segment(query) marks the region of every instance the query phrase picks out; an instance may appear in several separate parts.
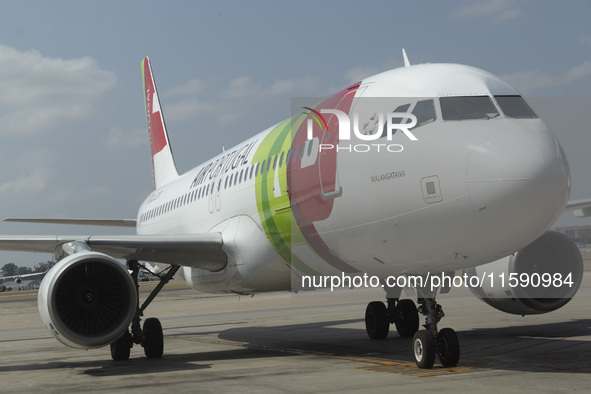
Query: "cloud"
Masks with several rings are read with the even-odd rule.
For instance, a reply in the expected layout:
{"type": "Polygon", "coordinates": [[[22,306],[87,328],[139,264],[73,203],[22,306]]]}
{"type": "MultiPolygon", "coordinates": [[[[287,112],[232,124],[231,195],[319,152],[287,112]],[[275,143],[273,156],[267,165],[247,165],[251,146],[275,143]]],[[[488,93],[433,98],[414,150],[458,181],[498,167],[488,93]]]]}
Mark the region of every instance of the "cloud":
{"type": "Polygon", "coordinates": [[[32,195],[38,195],[47,191],[52,181],[54,172],[51,169],[54,164],[60,160],[53,151],[41,148],[21,152],[15,157],[10,160],[10,166],[4,164],[3,169],[0,173],[0,195],[13,198],[17,195],[27,196],[32,195]],[[13,179],[5,180],[4,177],[9,177],[13,179]]]}
{"type": "Polygon", "coordinates": [[[584,44],[591,44],[591,36],[581,36],[579,39],[580,42],[584,44]]]}
{"type": "Polygon", "coordinates": [[[267,84],[261,81],[256,80],[251,76],[244,75],[232,79],[220,85],[210,81],[206,84],[200,80],[191,80],[167,90],[164,96],[168,98],[168,102],[163,103],[163,111],[166,119],[175,122],[189,122],[207,116],[220,128],[227,128],[250,116],[268,105],[275,97],[285,97],[287,103],[290,96],[321,94],[320,83],[317,79],[310,77],[305,77],[289,79],[279,79],[267,84]]]}
{"type": "Polygon", "coordinates": [[[258,82],[254,82],[251,76],[241,76],[230,81],[226,87],[221,92],[220,97],[226,99],[240,99],[269,98],[284,95],[300,93],[306,93],[308,94],[318,86],[318,81],[310,77],[306,77],[291,79],[276,80],[270,86],[264,86],[258,82]]]}
{"type": "MultiPolygon", "coordinates": [[[[387,59],[379,65],[370,65],[360,66],[354,67],[346,71],[344,78],[346,83],[350,84],[358,82],[365,78],[366,78],[385,71],[400,67],[403,65],[403,59],[402,52],[399,52],[400,54],[399,58],[389,58],[387,59]]],[[[409,60],[411,64],[413,64],[412,57],[409,60]]]]}
{"type": "Polygon", "coordinates": [[[72,121],[78,121],[91,115],[96,101],[115,86],[116,78],[114,73],[100,69],[93,58],[85,57],[74,59],[48,58],[35,49],[22,52],[8,46],[0,45],[0,134],[8,134],[23,133],[32,134],[54,130],[72,121]]]}
{"type": "Polygon", "coordinates": [[[476,3],[471,2],[453,12],[451,18],[466,19],[487,17],[491,17],[493,21],[498,23],[514,19],[522,15],[522,11],[515,6],[515,2],[510,0],[490,0],[476,3]]]}
{"type": "Polygon", "coordinates": [[[524,94],[530,95],[538,92],[544,89],[554,88],[566,86],[587,77],[591,75],[591,61],[585,61],[583,64],[572,67],[560,75],[550,75],[543,72],[538,69],[503,75],[502,78],[514,86],[524,94]]]}
{"type": "Polygon", "coordinates": [[[20,194],[24,195],[39,194],[47,188],[48,180],[51,174],[47,168],[43,167],[36,167],[27,172],[24,176],[4,183],[0,185],[0,195],[7,195],[13,197],[20,194]]]}
{"type": "Polygon", "coordinates": [[[108,133],[106,142],[108,147],[114,149],[124,149],[140,147],[147,146],[148,143],[147,130],[138,128],[126,131],[118,127],[114,127],[108,133]]]}
{"type": "Polygon", "coordinates": [[[164,97],[185,96],[189,95],[193,95],[201,93],[205,88],[205,83],[201,79],[192,79],[180,85],[174,87],[165,91],[163,94],[164,97]]]}

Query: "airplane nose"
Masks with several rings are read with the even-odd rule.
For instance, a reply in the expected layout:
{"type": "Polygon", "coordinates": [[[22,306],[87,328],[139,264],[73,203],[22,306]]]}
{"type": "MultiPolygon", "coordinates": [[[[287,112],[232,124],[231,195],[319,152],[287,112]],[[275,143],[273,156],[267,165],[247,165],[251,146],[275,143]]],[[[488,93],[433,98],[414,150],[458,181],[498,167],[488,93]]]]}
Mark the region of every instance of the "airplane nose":
{"type": "Polygon", "coordinates": [[[473,146],[468,158],[466,180],[474,208],[480,216],[499,232],[506,234],[517,234],[525,232],[536,237],[548,229],[563,211],[570,193],[570,178],[568,165],[563,151],[555,137],[548,130],[518,130],[512,129],[510,138],[505,132],[498,133],[477,146],[473,146]]]}

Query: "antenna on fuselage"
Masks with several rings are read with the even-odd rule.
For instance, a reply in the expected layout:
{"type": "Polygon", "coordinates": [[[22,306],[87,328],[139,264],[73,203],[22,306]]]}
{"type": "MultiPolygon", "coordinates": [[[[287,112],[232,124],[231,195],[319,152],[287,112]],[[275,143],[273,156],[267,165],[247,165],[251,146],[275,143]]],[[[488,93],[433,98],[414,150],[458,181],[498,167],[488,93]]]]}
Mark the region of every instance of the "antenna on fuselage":
{"type": "Polygon", "coordinates": [[[404,62],[404,66],[408,68],[409,66],[410,68],[410,63],[405,50],[403,47],[402,51],[404,62]]]}

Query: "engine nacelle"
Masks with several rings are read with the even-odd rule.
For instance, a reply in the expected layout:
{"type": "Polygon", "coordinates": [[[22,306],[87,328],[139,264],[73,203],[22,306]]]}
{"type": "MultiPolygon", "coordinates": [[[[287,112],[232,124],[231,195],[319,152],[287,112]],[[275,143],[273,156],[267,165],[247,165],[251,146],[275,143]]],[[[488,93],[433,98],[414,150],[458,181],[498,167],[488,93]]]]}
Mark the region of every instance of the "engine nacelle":
{"type": "Polygon", "coordinates": [[[41,283],[38,295],[38,308],[44,324],[57,340],[68,346],[81,349],[97,348],[110,344],[120,337],[128,328],[137,308],[137,289],[131,276],[124,266],[108,255],[90,251],[84,251],[70,255],[63,259],[48,272],[41,283]]]}
{"type": "Polygon", "coordinates": [[[576,293],[582,281],[583,263],[579,249],[566,235],[553,231],[549,231],[532,243],[516,253],[496,261],[463,271],[469,276],[475,275],[484,280],[481,287],[470,287],[473,294],[495,308],[508,313],[521,315],[532,314],[539,314],[553,311],[567,304],[576,293]],[[548,283],[549,276],[543,274],[551,274],[552,286],[543,286],[548,283]]]}

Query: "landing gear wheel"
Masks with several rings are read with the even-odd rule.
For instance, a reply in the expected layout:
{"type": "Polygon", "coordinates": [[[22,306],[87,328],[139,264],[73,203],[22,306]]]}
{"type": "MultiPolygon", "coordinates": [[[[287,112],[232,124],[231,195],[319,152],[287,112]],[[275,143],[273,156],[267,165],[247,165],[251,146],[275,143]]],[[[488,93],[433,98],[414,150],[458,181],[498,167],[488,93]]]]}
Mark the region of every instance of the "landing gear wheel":
{"type": "Polygon", "coordinates": [[[419,368],[424,369],[429,369],[433,366],[435,358],[435,342],[430,332],[424,330],[420,330],[415,333],[413,339],[413,351],[415,359],[416,364],[419,368]]]}
{"type": "Polygon", "coordinates": [[[384,303],[380,301],[375,301],[369,303],[366,309],[365,318],[365,325],[368,336],[372,339],[384,339],[387,337],[389,330],[389,324],[388,311],[384,303]]]}
{"type": "Polygon", "coordinates": [[[121,361],[128,360],[130,356],[130,351],[133,345],[132,336],[127,330],[122,336],[112,343],[110,344],[111,356],[113,360],[117,361],[121,361]]]}
{"type": "Polygon", "coordinates": [[[437,340],[436,347],[438,356],[440,361],[443,366],[448,367],[452,367],[456,366],[459,360],[460,354],[460,348],[459,341],[457,335],[453,329],[449,328],[445,328],[440,330],[437,336],[437,340]]]}
{"type": "Polygon", "coordinates": [[[162,356],[164,347],[163,340],[163,332],[162,327],[160,321],[156,318],[149,318],[145,320],[143,327],[143,336],[144,336],[142,345],[144,348],[144,352],[147,358],[159,358],[162,356]]]}
{"type": "Polygon", "coordinates": [[[401,337],[409,337],[414,335],[418,331],[419,325],[419,317],[416,305],[411,299],[406,299],[398,301],[397,305],[399,321],[395,321],[395,325],[398,333],[401,337]]]}

